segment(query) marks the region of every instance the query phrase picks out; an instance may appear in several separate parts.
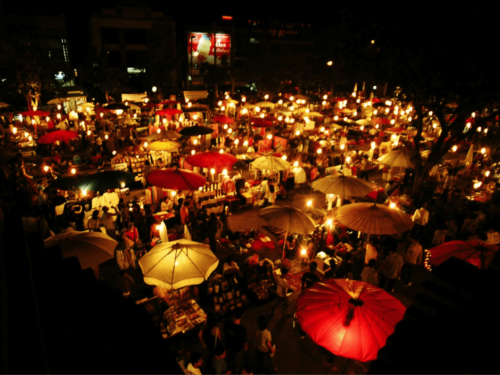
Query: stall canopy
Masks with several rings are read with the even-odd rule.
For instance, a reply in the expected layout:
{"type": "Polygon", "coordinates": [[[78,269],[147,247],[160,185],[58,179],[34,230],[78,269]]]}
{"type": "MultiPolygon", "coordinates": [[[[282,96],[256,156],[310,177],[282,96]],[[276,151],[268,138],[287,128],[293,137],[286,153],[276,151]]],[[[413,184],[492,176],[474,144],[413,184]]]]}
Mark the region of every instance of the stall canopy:
{"type": "Polygon", "coordinates": [[[143,93],[124,94],[122,94],[122,100],[123,102],[127,101],[132,102],[142,102],[145,100],[143,99],[146,95],[147,97],[147,92],[145,92],[143,93]]]}
{"type": "Polygon", "coordinates": [[[190,101],[202,99],[206,99],[208,96],[208,91],[206,90],[199,90],[197,91],[185,91],[183,92],[185,98],[190,100],[190,101]]]}

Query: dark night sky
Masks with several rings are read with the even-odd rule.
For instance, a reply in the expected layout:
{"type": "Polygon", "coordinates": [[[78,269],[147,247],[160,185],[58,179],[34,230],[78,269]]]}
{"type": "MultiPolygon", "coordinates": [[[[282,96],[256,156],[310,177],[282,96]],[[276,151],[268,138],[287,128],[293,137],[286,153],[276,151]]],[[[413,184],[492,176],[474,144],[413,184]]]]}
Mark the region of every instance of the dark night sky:
{"type": "MultiPolygon", "coordinates": [[[[223,2],[219,1],[211,2],[173,1],[149,0],[153,10],[163,11],[165,15],[173,17],[177,24],[177,29],[180,33],[185,24],[203,24],[217,20],[223,15],[230,15],[238,19],[277,17],[289,20],[307,22],[319,27],[327,27],[346,20],[355,29],[370,26],[376,30],[378,39],[400,43],[405,37],[445,44],[454,44],[465,51],[474,45],[481,45],[481,50],[487,49],[492,35],[498,35],[494,12],[490,4],[483,1],[470,2],[468,7],[462,6],[462,2],[455,1],[449,2],[444,6],[439,2],[418,2],[414,3],[389,1],[357,2],[340,2],[309,4],[301,7],[292,2],[223,2]],[[394,30],[399,30],[395,39],[394,30]]],[[[104,7],[113,7],[117,0],[90,0],[78,3],[73,3],[61,0],[51,0],[47,2],[31,2],[28,8],[25,3],[0,0],[3,11],[21,14],[24,12],[53,14],[64,13],[67,21],[71,55],[74,62],[83,62],[87,53],[89,16],[94,12],[98,12],[104,7]]],[[[408,44],[401,48],[412,48],[408,44]]],[[[139,1],[131,1],[133,5],[139,1]]]]}

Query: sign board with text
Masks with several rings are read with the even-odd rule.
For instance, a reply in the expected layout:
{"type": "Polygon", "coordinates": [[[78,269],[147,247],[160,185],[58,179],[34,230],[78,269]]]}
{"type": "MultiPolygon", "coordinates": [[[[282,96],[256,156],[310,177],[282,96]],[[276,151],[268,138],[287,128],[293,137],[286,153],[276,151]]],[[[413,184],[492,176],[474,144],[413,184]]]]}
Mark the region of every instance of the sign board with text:
{"type": "MultiPolygon", "coordinates": [[[[214,64],[214,51],[213,34],[209,33],[188,33],[188,64],[201,64],[205,62],[212,64],[214,64]]],[[[229,64],[231,45],[231,39],[229,34],[218,34],[217,32],[215,46],[217,61],[217,65],[221,64],[223,56],[227,56],[227,60],[229,64]]]]}

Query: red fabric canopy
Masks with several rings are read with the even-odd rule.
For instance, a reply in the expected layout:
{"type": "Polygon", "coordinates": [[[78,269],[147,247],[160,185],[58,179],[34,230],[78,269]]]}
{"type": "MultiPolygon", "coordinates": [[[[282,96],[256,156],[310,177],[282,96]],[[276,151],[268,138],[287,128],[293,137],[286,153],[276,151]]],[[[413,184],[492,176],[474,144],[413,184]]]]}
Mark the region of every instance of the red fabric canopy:
{"type": "Polygon", "coordinates": [[[405,129],[401,127],[394,127],[390,128],[386,130],[387,132],[400,133],[404,131],[405,129]]]}
{"type": "Polygon", "coordinates": [[[50,132],[39,138],[38,143],[48,144],[53,143],[57,141],[68,141],[79,136],[77,132],[63,130],[59,130],[57,131],[50,132]]]}
{"type": "Polygon", "coordinates": [[[488,268],[490,263],[493,258],[495,253],[499,250],[499,246],[495,245],[491,245],[481,241],[450,241],[434,248],[430,249],[431,257],[430,262],[432,265],[437,266],[441,264],[451,257],[456,257],[474,265],[481,269],[481,259],[484,263],[484,268],[488,268]]]}
{"type": "Polygon", "coordinates": [[[49,112],[38,110],[34,111],[27,111],[20,113],[23,116],[49,116],[50,114],[49,112]]]}
{"type": "Polygon", "coordinates": [[[257,118],[252,118],[250,122],[250,126],[257,127],[270,127],[274,124],[273,123],[272,121],[266,121],[265,119],[257,118]]]}
{"type": "Polygon", "coordinates": [[[150,172],[147,176],[147,181],[150,185],[177,190],[195,190],[205,185],[207,180],[199,174],[187,170],[172,168],[170,169],[160,169],[150,172]]]}
{"type": "Polygon", "coordinates": [[[372,118],[372,124],[376,125],[377,124],[390,124],[390,120],[386,118],[372,118]]]}
{"type": "Polygon", "coordinates": [[[382,101],[383,100],[376,98],[374,98],[372,99],[371,100],[372,103],[377,103],[382,101]]]}
{"type": "Polygon", "coordinates": [[[174,100],[166,100],[160,103],[160,104],[164,105],[175,104],[181,103],[181,102],[174,100]]]}
{"type": "Polygon", "coordinates": [[[303,293],[297,300],[297,316],[303,330],[317,343],[337,355],[365,362],[376,359],[381,348],[385,346],[388,337],[394,332],[395,326],[403,318],[406,309],[399,300],[383,290],[364,282],[341,279],[331,279],[323,282],[316,282],[303,293]]]}
{"type": "Polygon", "coordinates": [[[216,122],[222,123],[225,124],[231,124],[235,121],[229,117],[224,115],[218,115],[220,116],[216,116],[213,120],[216,122]]]}
{"type": "Polygon", "coordinates": [[[206,152],[200,153],[188,156],[186,160],[189,164],[197,167],[208,168],[214,168],[218,170],[226,169],[231,168],[233,164],[237,161],[236,157],[232,155],[227,153],[222,153],[210,151],[206,152]]]}
{"type": "Polygon", "coordinates": [[[178,114],[181,114],[182,112],[181,110],[173,108],[165,108],[167,109],[163,109],[156,112],[157,115],[165,115],[170,116],[178,114]]]}

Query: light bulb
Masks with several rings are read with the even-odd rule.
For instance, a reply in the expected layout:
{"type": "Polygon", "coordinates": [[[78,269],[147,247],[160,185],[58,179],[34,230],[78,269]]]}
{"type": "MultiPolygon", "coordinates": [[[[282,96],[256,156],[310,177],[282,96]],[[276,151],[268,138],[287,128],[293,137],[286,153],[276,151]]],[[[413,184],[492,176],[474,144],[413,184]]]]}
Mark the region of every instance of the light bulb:
{"type": "Polygon", "coordinates": [[[267,94],[263,97],[267,100],[269,97],[269,95],[267,94]]]}
{"type": "Polygon", "coordinates": [[[125,188],[125,184],[123,181],[121,184],[122,189],[123,188],[125,188]]]}
{"type": "Polygon", "coordinates": [[[410,117],[412,116],[408,117],[408,121],[411,122],[412,121],[412,117],[410,117]]]}
{"type": "Polygon", "coordinates": [[[334,121],[338,121],[338,116],[334,116],[334,121]]]}
{"type": "Polygon", "coordinates": [[[309,207],[312,206],[312,200],[308,200],[307,202],[307,206],[309,207]]]}
{"type": "Polygon", "coordinates": [[[231,134],[232,133],[232,129],[230,127],[228,130],[228,134],[231,134]]]}
{"type": "Polygon", "coordinates": [[[486,171],[485,174],[486,177],[489,177],[490,175],[490,171],[486,171]]]}
{"type": "Polygon", "coordinates": [[[455,152],[456,152],[458,147],[456,146],[458,145],[454,145],[452,148],[452,151],[455,152]]]}
{"type": "Polygon", "coordinates": [[[374,115],[377,115],[378,111],[376,110],[374,110],[374,115]]]}
{"type": "Polygon", "coordinates": [[[346,163],[350,163],[351,162],[351,158],[352,157],[348,156],[346,158],[346,163]]]}
{"type": "Polygon", "coordinates": [[[57,109],[60,110],[61,109],[61,105],[59,105],[61,104],[57,105],[57,109]]]}
{"type": "Polygon", "coordinates": [[[281,117],[283,116],[279,116],[278,119],[278,121],[282,121],[283,118],[281,117]]]}
{"type": "Polygon", "coordinates": [[[185,99],[186,103],[189,103],[190,99],[189,101],[189,98],[187,98],[185,99]]]}
{"type": "Polygon", "coordinates": [[[293,111],[294,110],[294,106],[290,106],[290,110],[293,111]]]}
{"type": "Polygon", "coordinates": [[[272,135],[270,134],[268,134],[267,137],[267,139],[272,139],[272,135]]]}
{"type": "Polygon", "coordinates": [[[100,113],[100,114],[101,119],[104,115],[103,113],[100,113]]]}
{"type": "Polygon", "coordinates": [[[299,164],[298,161],[295,161],[294,163],[294,167],[298,167],[299,164]]]}
{"type": "Polygon", "coordinates": [[[82,190],[82,196],[86,196],[87,195],[87,191],[86,190],[82,190]]]}
{"type": "Polygon", "coordinates": [[[44,170],[46,173],[49,169],[49,167],[48,166],[44,166],[44,170]]]}
{"type": "Polygon", "coordinates": [[[486,149],[484,148],[482,148],[481,151],[482,154],[485,154],[486,153],[486,149]]]}
{"type": "Polygon", "coordinates": [[[224,152],[222,148],[219,152],[221,153],[219,154],[224,154],[222,153],[224,152]]]}
{"type": "Polygon", "coordinates": [[[30,143],[32,140],[32,136],[29,136],[28,139],[30,143]]]}
{"type": "Polygon", "coordinates": [[[323,97],[324,101],[325,100],[329,97],[328,96],[326,93],[323,97]]]}
{"type": "Polygon", "coordinates": [[[72,168],[71,171],[72,174],[75,174],[76,173],[76,169],[74,168],[72,168]]]}
{"type": "Polygon", "coordinates": [[[139,155],[136,155],[137,160],[139,157],[139,155]]]}
{"type": "Polygon", "coordinates": [[[173,196],[177,195],[176,194],[176,191],[172,191],[171,194],[173,196]]]}
{"type": "Polygon", "coordinates": [[[285,155],[284,155],[281,157],[283,158],[281,159],[286,161],[287,160],[287,156],[285,155]]]}
{"type": "Polygon", "coordinates": [[[364,130],[364,126],[361,126],[360,129],[362,132],[364,130]]]}
{"type": "Polygon", "coordinates": [[[160,134],[161,133],[161,129],[157,129],[157,134],[160,134]]]}
{"type": "Polygon", "coordinates": [[[390,110],[388,107],[385,111],[386,114],[388,114],[390,110]]]}
{"type": "Polygon", "coordinates": [[[13,127],[13,134],[17,134],[17,127],[13,127]]]}
{"type": "Polygon", "coordinates": [[[320,154],[322,153],[322,149],[320,148],[318,148],[317,153],[320,154]]]}
{"type": "Polygon", "coordinates": [[[279,105],[283,104],[283,100],[281,98],[278,102],[278,104],[281,104],[279,105]]]}
{"type": "Polygon", "coordinates": [[[305,253],[307,253],[305,249],[302,249],[301,251],[301,255],[303,255],[303,256],[307,254],[305,253]]]}
{"type": "Polygon", "coordinates": [[[476,113],[474,111],[472,114],[473,119],[474,118],[476,117],[476,113]]]}
{"type": "Polygon", "coordinates": [[[148,144],[148,142],[144,142],[144,148],[147,148],[148,144]]]}
{"type": "Polygon", "coordinates": [[[211,174],[213,175],[215,173],[215,169],[212,168],[210,171],[211,174]]]}
{"type": "Polygon", "coordinates": [[[236,144],[234,145],[238,145],[239,143],[239,139],[235,139],[234,143],[236,144]]]}
{"type": "Polygon", "coordinates": [[[203,187],[199,187],[199,191],[202,191],[203,189],[203,187]]]}
{"type": "Polygon", "coordinates": [[[193,142],[194,145],[197,145],[198,141],[197,139],[194,139],[193,142]]]}
{"type": "Polygon", "coordinates": [[[260,116],[260,118],[264,118],[265,116],[263,112],[260,116]]]}
{"type": "Polygon", "coordinates": [[[191,155],[194,155],[195,154],[195,150],[191,150],[191,155]]]}
{"type": "Polygon", "coordinates": [[[222,173],[225,175],[227,175],[227,169],[224,169],[222,173]]]}
{"type": "Polygon", "coordinates": [[[320,130],[320,132],[324,132],[325,131],[325,127],[321,127],[320,130]]]}
{"type": "Polygon", "coordinates": [[[163,124],[166,124],[167,122],[168,121],[164,118],[162,121],[163,124]]]}
{"type": "Polygon", "coordinates": [[[248,146],[248,141],[244,141],[243,145],[246,146],[248,146]]]}
{"type": "Polygon", "coordinates": [[[227,129],[228,127],[228,125],[226,124],[224,124],[223,129],[227,129]]]}
{"type": "Polygon", "coordinates": [[[47,123],[48,121],[49,123],[50,119],[47,115],[46,120],[47,123]]]}
{"type": "Polygon", "coordinates": [[[114,155],[116,155],[116,151],[115,150],[111,153],[114,155]]]}
{"type": "Polygon", "coordinates": [[[243,96],[241,99],[242,102],[245,102],[246,101],[246,97],[243,96]]]}
{"type": "Polygon", "coordinates": [[[328,102],[324,101],[323,100],[322,105],[326,105],[327,103],[328,102]]]}
{"type": "Polygon", "coordinates": [[[376,129],[379,129],[379,124],[376,124],[376,129]]]}
{"type": "Polygon", "coordinates": [[[333,223],[332,219],[328,219],[326,222],[327,225],[332,226],[333,223]]]}
{"type": "Polygon", "coordinates": [[[106,133],[105,138],[107,141],[109,137],[106,133]]]}
{"type": "Polygon", "coordinates": [[[256,106],[258,107],[255,107],[255,111],[258,112],[260,112],[260,107],[256,106]]]}
{"type": "Polygon", "coordinates": [[[291,123],[294,123],[295,121],[294,117],[293,119],[292,117],[290,120],[291,123]]]}
{"type": "Polygon", "coordinates": [[[375,149],[376,147],[376,143],[375,142],[371,142],[371,149],[375,149]]]}
{"type": "MultiPolygon", "coordinates": [[[[187,106],[189,107],[187,108],[191,108],[192,107],[192,103],[190,101],[187,106]]],[[[224,108],[225,107],[221,108],[224,109],[224,108]]]]}
{"type": "Polygon", "coordinates": [[[390,208],[392,209],[396,208],[396,204],[393,202],[390,203],[390,208]]]}
{"type": "Polygon", "coordinates": [[[290,101],[293,101],[294,99],[294,97],[292,95],[290,98],[290,101]]]}
{"type": "Polygon", "coordinates": [[[91,134],[91,130],[88,130],[87,132],[87,136],[90,136],[91,134]]]}
{"type": "Polygon", "coordinates": [[[429,116],[432,116],[433,115],[433,111],[429,111],[429,116]]]}
{"type": "Polygon", "coordinates": [[[296,136],[299,136],[300,135],[300,131],[298,129],[295,133],[296,136]]]}
{"type": "Polygon", "coordinates": [[[484,131],[485,135],[488,131],[488,128],[485,128],[484,131]]]}
{"type": "Polygon", "coordinates": [[[477,130],[477,132],[481,132],[482,128],[480,127],[478,127],[477,130]]]}

